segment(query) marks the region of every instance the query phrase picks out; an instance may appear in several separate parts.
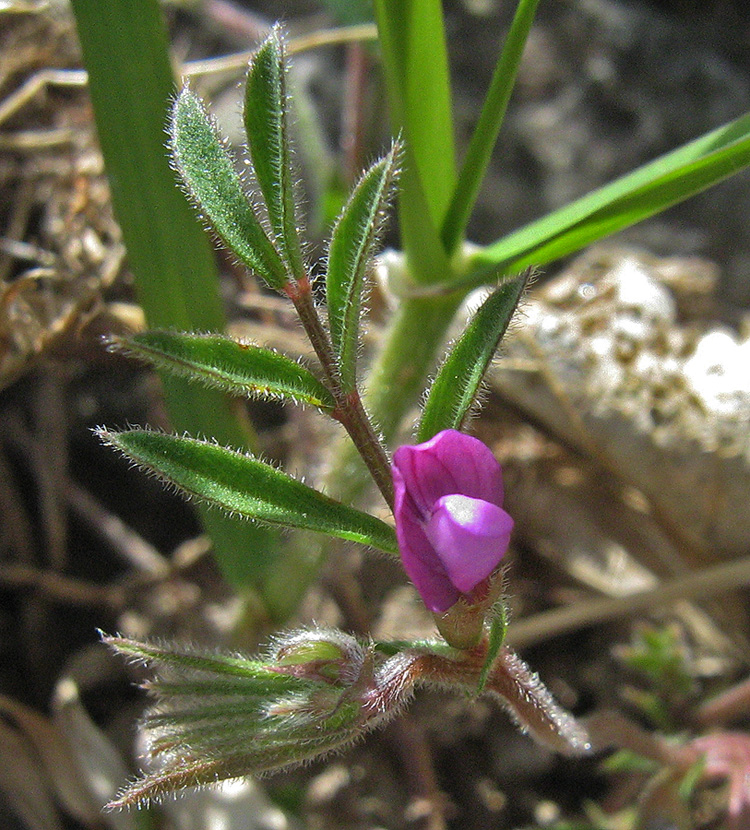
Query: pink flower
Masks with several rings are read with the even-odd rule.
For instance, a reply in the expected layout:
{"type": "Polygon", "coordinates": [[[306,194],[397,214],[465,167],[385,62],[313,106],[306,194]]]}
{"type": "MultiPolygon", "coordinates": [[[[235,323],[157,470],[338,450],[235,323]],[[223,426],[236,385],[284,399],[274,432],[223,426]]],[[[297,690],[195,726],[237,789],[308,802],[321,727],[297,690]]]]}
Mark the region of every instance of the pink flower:
{"type": "Polygon", "coordinates": [[[404,567],[428,608],[435,613],[443,614],[464,595],[468,595],[495,571],[507,549],[514,521],[502,508],[503,492],[501,467],[487,446],[477,439],[454,430],[444,430],[423,444],[400,446],[394,454],[393,467],[396,531],[404,567]]]}

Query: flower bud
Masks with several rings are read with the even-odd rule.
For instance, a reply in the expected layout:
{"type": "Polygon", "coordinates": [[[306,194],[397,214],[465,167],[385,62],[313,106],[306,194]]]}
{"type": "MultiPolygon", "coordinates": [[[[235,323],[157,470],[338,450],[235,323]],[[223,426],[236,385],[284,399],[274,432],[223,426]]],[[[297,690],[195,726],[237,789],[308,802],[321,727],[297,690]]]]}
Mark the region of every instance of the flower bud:
{"type": "Polygon", "coordinates": [[[321,681],[337,685],[351,683],[358,677],[365,659],[365,650],[354,638],[335,629],[294,631],[276,641],[276,647],[268,667],[272,671],[297,677],[321,681]]]}

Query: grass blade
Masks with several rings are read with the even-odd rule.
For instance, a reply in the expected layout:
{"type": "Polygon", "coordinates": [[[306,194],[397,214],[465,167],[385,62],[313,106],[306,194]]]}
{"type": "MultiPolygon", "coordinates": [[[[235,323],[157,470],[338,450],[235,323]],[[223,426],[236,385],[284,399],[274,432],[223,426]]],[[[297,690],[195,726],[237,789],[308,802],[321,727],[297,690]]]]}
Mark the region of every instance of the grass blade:
{"type": "Polygon", "coordinates": [[[413,278],[418,282],[441,282],[447,278],[451,270],[438,234],[455,185],[455,158],[449,75],[442,8],[438,0],[376,0],[375,8],[394,133],[400,134],[404,144],[403,170],[400,183],[399,217],[403,245],[408,257],[413,278]]]}
{"type": "Polygon", "coordinates": [[[711,186],[750,165],[750,113],[651,162],[558,210],[520,229],[477,253],[471,261],[476,270],[468,275],[467,284],[479,284],[496,269],[511,270],[533,264],[540,265],[575,252],[588,244],[649,217],[711,186]]]}
{"type": "Polygon", "coordinates": [[[528,35],[535,16],[539,0],[520,0],[499,59],[478,121],[473,133],[442,228],[441,237],[447,253],[452,254],[463,239],[483,179],[508,105],[528,35]]]}
{"type": "MultiPolygon", "coordinates": [[[[89,80],[89,86],[100,142],[110,180],[113,205],[123,235],[141,303],[150,326],[188,330],[221,331],[225,325],[212,246],[177,184],[164,149],[164,131],[170,102],[175,92],[165,28],[158,0],[142,0],[135,15],[128,3],[103,3],[99,0],[76,0],[72,3],[89,80]]],[[[225,577],[235,586],[247,590],[252,586],[262,592],[264,578],[279,542],[266,528],[253,527],[208,510],[201,510],[202,521],[213,541],[216,558],[225,577]]],[[[168,412],[175,430],[215,436],[221,442],[239,447],[252,438],[236,419],[227,397],[216,391],[191,387],[181,378],[164,378],[168,412]]]]}

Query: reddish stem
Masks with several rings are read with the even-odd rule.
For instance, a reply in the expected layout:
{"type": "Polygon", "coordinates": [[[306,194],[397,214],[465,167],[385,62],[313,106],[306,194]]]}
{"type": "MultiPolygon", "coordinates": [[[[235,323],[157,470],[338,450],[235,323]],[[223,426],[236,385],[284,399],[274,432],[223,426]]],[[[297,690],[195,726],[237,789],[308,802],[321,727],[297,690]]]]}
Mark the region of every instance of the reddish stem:
{"type": "Polygon", "coordinates": [[[336,404],[333,415],[346,429],[389,507],[393,510],[394,500],[390,463],[384,448],[376,434],[362,404],[358,391],[343,392],[337,360],[328,335],[323,326],[314,304],[310,282],[306,275],[294,282],[289,282],[283,289],[292,301],[320,363],[327,382],[336,404]]]}

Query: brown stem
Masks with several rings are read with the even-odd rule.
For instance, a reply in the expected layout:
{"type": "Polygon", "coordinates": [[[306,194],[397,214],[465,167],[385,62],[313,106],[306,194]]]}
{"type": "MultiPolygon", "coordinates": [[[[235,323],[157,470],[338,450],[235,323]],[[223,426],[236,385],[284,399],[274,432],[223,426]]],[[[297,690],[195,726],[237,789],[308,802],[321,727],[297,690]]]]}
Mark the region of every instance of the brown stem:
{"type": "MultiPolygon", "coordinates": [[[[527,730],[539,742],[553,750],[569,756],[585,755],[592,751],[592,744],[586,728],[558,704],[536,674],[509,648],[503,647],[498,654],[484,689],[500,698],[505,707],[522,728],[527,730]]],[[[416,656],[408,668],[410,684],[459,684],[475,692],[485,660],[487,645],[485,641],[478,646],[458,653],[455,658],[431,653],[416,656]]]]}
{"type": "Polygon", "coordinates": [[[284,290],[294,304],[301,322],[319,360],[330,390],[336,403],[333,415],[343,425],[361,456],[389,507],[393,510],[394,500],[390,464],[384,448],[376,434],[364,409],[357,389],[347,393],[342,389],[338,364],[328,335],[323,326],[314,304],[309,278],[305,276],[296,282],[287,284],[284,290]]]}

